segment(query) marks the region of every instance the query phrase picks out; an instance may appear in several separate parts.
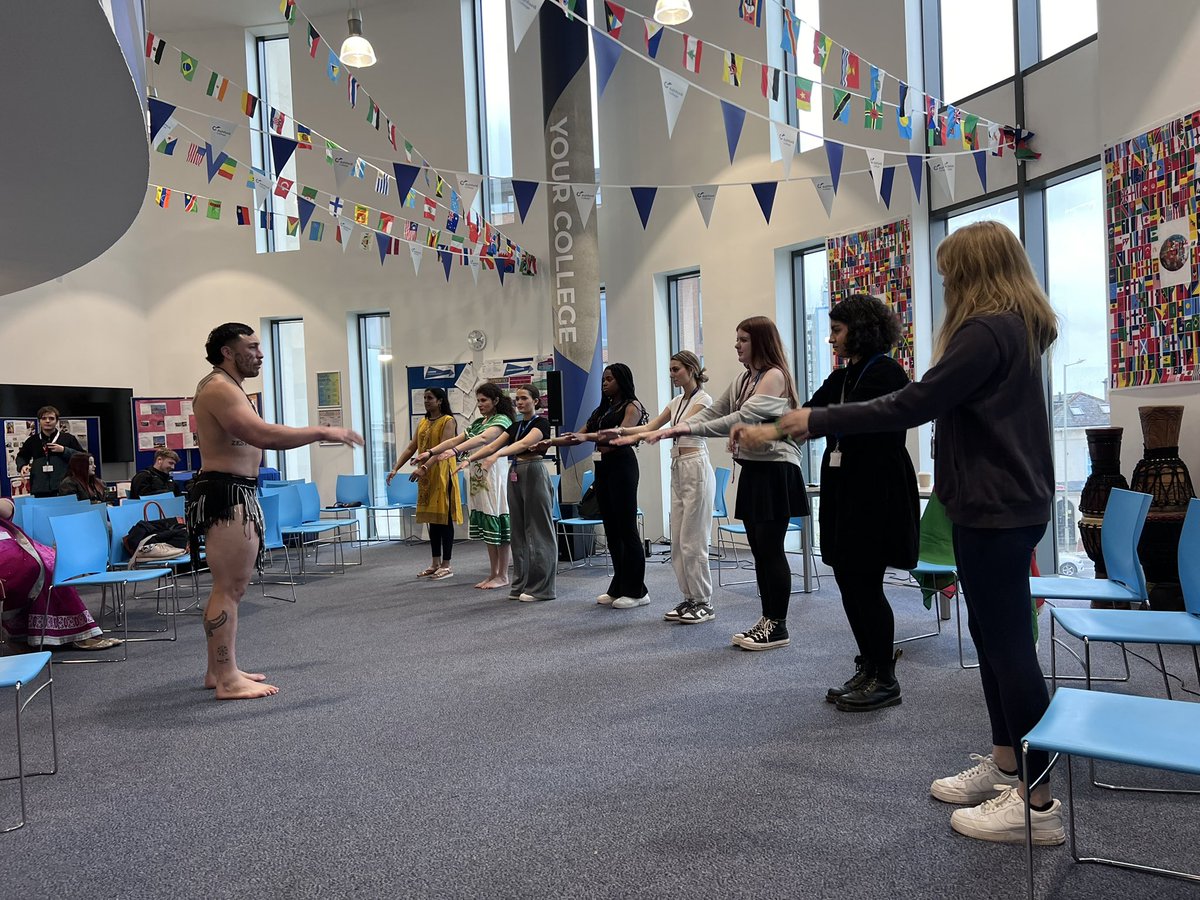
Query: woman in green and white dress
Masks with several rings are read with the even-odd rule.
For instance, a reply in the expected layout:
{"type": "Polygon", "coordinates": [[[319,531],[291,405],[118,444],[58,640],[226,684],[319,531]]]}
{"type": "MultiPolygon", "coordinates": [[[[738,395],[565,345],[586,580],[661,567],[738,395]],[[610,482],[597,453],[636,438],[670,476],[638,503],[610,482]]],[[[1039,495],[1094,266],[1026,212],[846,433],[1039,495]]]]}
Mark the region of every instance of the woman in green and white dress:
{"type": "MultiPolygon", "coordinates": [[[[510,560],[511,531],[506,482],[509,467],[506,459],[501,459],[489,469],[484,469],[478,461],[470,466],[468,483],[469,535],[471,539],[483,541],[487,547],[491,568],[490,576],[474,586],[483,589],[495,589],[509,584],[508,571],[510,560]]],[[[420,464],[430,460],[449,459],[456,455],[461,456],[490,443],[512,424],[516,417],[512,401],[494,384],[487,382],[477,387],[476,396],[480,415],[463,434],[455,435],[432,448],[413,461],[420,464]]]]}

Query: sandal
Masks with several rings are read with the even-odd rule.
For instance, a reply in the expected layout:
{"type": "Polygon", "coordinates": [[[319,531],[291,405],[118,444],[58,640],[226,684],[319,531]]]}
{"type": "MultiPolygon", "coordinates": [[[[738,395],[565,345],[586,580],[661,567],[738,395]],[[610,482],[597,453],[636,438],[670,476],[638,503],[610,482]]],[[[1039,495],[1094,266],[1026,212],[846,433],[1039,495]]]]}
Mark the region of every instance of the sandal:
{"type": "Polygon", "coordinates": [[[435,573],[431,576],[431,580],[441,580],[447,578],[452,577],[454,573],[449,567],[442,567],[437,569],[435,573]]]}
{"type": "Polygon", "coordinates": [[[416,577],[421,578],[433,576],[437,573],[438,569],[439,568],[431,566],[418,573],[416,577]]]}

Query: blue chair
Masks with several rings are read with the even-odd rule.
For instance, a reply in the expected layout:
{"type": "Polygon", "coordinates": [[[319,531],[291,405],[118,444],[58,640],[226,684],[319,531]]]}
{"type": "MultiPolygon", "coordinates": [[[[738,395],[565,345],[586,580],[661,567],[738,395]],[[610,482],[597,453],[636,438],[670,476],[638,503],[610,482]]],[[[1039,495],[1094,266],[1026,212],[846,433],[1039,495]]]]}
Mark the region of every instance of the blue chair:
{"type": "MultiPolygon", "coordinates": [[[[135,585],[159,580],[172,574],[168,568],[129,569],[108,571],[109,539],[102,512],[98,508],[84,513],[56,517],[50,521],[57,553],[50,590],[66,586],[74,587],[99,586],[106,592],[109,586],[114,588],[114,621],[122,626],[124,637],[121,659],[62,660],[61,662],[113,662],[126,660],[130,640],[124,591],[129,584],[135,585]]],[[[173,640],[177,639],[176,615],[170,615],[171,637],[165,638],[136,640],[173,640]]]]}
{"type": "Polygon", "coordinates": [[[279,511],[280,497],[277,493],[271,492],[260,498],[264,522],[263,548],[265,553],[270,554],[275,550],[284,550],[287,581],[267,581],[264,568],[259,574],[259,581],[265,598],[282,600],[295,603],[296,599],[295,588],[296,582],[293,577],[289,554],[283,537],[279,511]],[[290,586],[291,598],[267,594],[266,588],[268,584],[290,586]]]}
{"type": "MultiPolygon", "coordinates": [[[[140,501],[131,501],[120,506],[107,508],[109,526],[109,565],[111,569],[130,566],[131,558],[122,540],[136,524],[144,519],[146,504],[140,501]]],[[[161,567],[171,569],[170,590],[176,594],[172,604],[178,609],[179,593],[179,571],[192,563],[190,552],[182,548],[175,556],[139,562],[140,566],[161,567]]],[[[191,596],[199,602],[198,572],[193,569],[189,572],[192,588],[191,596]]],[[[151,518],[158,518],[156,509],[151,509],[151,518]]],[[[202,550],[198,556],[203,560],[206,556],[202,550]]],[[[159,613],[166,614],[161,608],[159,613]]]]}
{"type": "Polygon", "coordinates": [[[15,728],[18,775],[2,777],[0,781],[18,780],[20,807],[20,819],[18,824],[1,828],[0,833],[15,831],[26,824],[26,802],[25,779],[29,777],[56,774],[58,767],[57,742],[54,709],[53,682],[50,651],[41,651],[0,658],[0,688],[14,690],[16,715],[15,728]],[[22,736],[22,716],[26,708],[43,690],[48,688],[52,752],[52,767],[47,771],[25,773],[22,736]],[[22,692],[44,672],[45,681],[25,697],[22,692]]]}
{"type": "MultiPolygon", "coordinates": [[[[305,574],[305,543],[312,543],[315,555],[321,543],[335,543],[335,561],[336,559],[336,541],[324,540],[322,537],[336,531],[341,527],[337,522],[306,520],[304,514],[304,494],[309,493],[308,506],[319,514],[319,498],[314,504],[311,492],[302,492],[302,485],[288,485],[277,491],[269,491],[264,494],[264,499],[272,495],[278,497],[281,534],[285,541],[290,539],[294,541],[299,551],[298,577],[303,581],[305,574]]],[[[317,572],[311,574],[330,574],[317,572]]]]}
{"type": "Polygon", "coordinates": [[[38,543],[49,546],[54,545],[54,539],[49,523],[52,518],[64,515],[72,515],[92,509],[102,511],[102,507],[71,497],[66,499],[72,502],[49,505],[36,505],[27,509],[25,518],[26,522],[25,530],[28,536],[38,543]]]}
{"type": "Polygon", "coordinates": [[[12,498],[15,508],[13,520],[16,524],[28,533],[28,529],[26,517],[29,511],[35,507],[58,507],[65,506],[69,507],[73,504],[80,504],[78,498],[72,495],[38,498],[26,495],[12,498]]]}
{"type": "MultiPolygon", "coordinates": [[[[723,559],[727,556],[726,546],[732,551],[733,559],[733,567],[727,567],[717,564],[719,586],[728,586],[751,583],[756,579],[746,579],[727,582],[723,582],[723,572],[726,568],[739,569],[753,569],[753,559],[741,560],[738,551],[738,545],[734,540],[737,536],[746,536],[746,528],[743,523],[726,523],[717,527],[717,556],[719,560],[723,559]]],[[[802,517],[792,517],[786,530],[789,533],[801,533],[803,528],[802,517]]]]}
{"type": "Polygon", "coordinates": [[[412,525],[405,529],[406,513],[415,512],[418,500],[418,485],[408,480],[407,476],[399,475],[386,485],[386,502],[382,504],[372,504],[367,507],[369,531],[373,530],[377,536],[379,528],[375,524],[375,516],[381,512],[389,520],[393,512],[399,512],[401,521],[401,541],[406,542],[415,542],[412,525]]]}
{"type": "Polygon", "coordinates": [[[732,473],[731,469],[724,467],[716,467],[714,471],[715,479],[715,488],[713,517],[719,526],[723,518],[727,524],[730,518],[727,507],[726,494],[732,473]]]}
{"type": "Polygon", "coordinates": [[[143,509],[147,506],[152,506],[149,518],[164,518],[181,517],[185,515],[186,507],[186,500],[184,496],[167,493],[151,495],[132,502],[143,502],[143,509]],[[162,513],[161,517],[156,514],[160,509],[162,513]]]}
{"type": "MultiPolygon", "coordinates": [[[[1066,756],[1067,790],[1070,852],[1075,862],[1106,865],[1200,882],[1200,875],[1122,860],[1099,857],[1081,857],[1078,850],[1071,756],[1077,756],[1200,776],[1200,704],[1164,699],[1064,688],[1056,691],[1043,717],[1022,740],[1023,761],[1027,771],[1030,748],[1066,756]]],[[[1026,801],[1026,849],[1028,898],[1034,898],[1032,831],[1030,809],[1026,801]]]]}
{"type": "MultiPolygon", "coordinates": [[[[1101,532],[1102,552],[1109,578],[1091,579],[1068,577],[1030,577],[1032,596],[1053,599],[1116,601],[1140,604],[1147,600],[1147,585],[1138,555],[1137,548],[1151,500],[1150,495],[1115,488],[1108,498],[1101,532]]],[[[1056,687],[1058,677],[1064,680],[1082,680],[1077,676],[1057,676],[1056,625],[1084,642],[1083,679],[1090,690],[1092,681],[1129,681],[1128,657],[1123,640],[1136,641],[1133,637],[1114,640],[1107,635],[1112,634],[1113,618],[1096,613],[1114,612],[1122,616],[1131,616],[1131,622],[1150,623],[1153,619],[1134,616],[1135,610],[1097,610],[1054,606],[1051,611],[1051,678],[1056,687]],[[1120,642],[1125,671],[1121,678],[1093,678],[1091,671],[1091,645],[1093,641],[1120,642]]],[[[1163,658],[1159,647],[1160,664],[1163,658]]]]}
{"type": "MultiPolygon", "coordinates": [[[[589,528],[593,529],[604,524],[601,519],[595,519],[578,516],[576,517],[562,518],[559,506],[558,492],[558,484],[554,485],[554,501],[553,518],[555,519],[556,535],[562,538],[567,551],[569,568],[574,568],[576,561],[573,556],[572,541],[572,536],[566,529],[589,528]]],[[[594,481],[594,472],[589,470],[583,474],[581,482],[581,494],[586,494],[594,481]]],[[[583,561],[584,566],[588,567],[592,566],[591,559],[593,554],[589,552],[583,561]]],[[[594,529],[591,537],[594,545],[594,529]]]]}
{"type": "Polygon", "coordinates": [[[321,508],[321,514],[333,514],[345,525],[353,528],[353,539],[358,542],[359,556],[358,564],[362,565],[362,542],[358,537],[358,512],[370,506],[370,490],[369,477],[365,474],[339,474],[336,481],[335,492],[335,505],[321,508]]]}

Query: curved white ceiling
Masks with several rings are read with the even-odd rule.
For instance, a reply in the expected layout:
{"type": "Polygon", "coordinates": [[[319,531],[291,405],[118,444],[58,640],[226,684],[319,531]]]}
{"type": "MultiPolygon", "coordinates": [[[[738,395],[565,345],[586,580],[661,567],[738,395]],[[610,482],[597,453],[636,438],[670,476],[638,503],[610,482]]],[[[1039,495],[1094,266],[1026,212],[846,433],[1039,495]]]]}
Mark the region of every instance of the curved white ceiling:
{"type": "Polygon", "coordinates": [[[105,252],[126,232],[141,208],[147,185],[149,166],[144,103],[101,3],[66,0],[40,0],[36,3],[0,2],[0,33],[5,37],[5,52],[0,55],[0,129],[5,137],[0,142],[0,296],[37,285],[78,268],[105,252]]]}

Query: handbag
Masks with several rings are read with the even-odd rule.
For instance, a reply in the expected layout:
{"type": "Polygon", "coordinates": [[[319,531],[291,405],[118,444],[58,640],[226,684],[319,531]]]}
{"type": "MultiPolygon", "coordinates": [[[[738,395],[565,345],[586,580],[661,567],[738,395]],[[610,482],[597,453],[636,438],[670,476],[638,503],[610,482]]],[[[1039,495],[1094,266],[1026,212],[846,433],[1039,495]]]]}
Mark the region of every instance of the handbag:
{"type": "Polygon", "coordinates": [[[600,519],[601,515],[599,499],[594,482],[583,495],[578,506],[581,517],[589,519],[600,519]]]}

